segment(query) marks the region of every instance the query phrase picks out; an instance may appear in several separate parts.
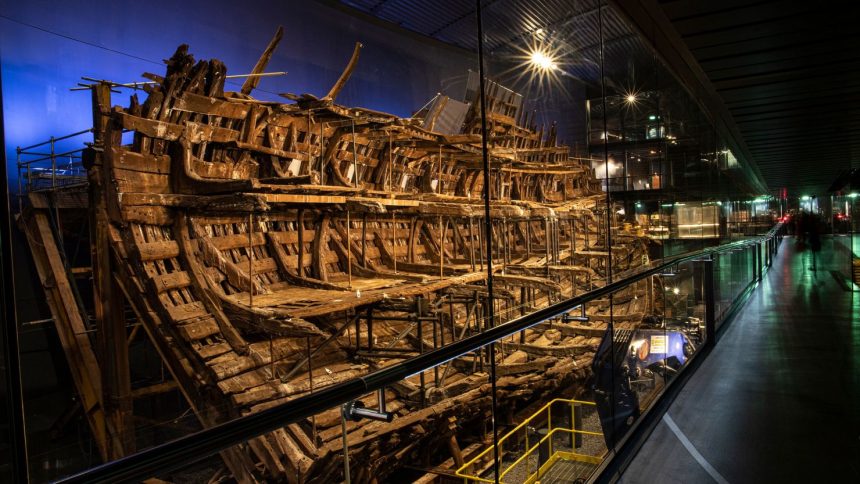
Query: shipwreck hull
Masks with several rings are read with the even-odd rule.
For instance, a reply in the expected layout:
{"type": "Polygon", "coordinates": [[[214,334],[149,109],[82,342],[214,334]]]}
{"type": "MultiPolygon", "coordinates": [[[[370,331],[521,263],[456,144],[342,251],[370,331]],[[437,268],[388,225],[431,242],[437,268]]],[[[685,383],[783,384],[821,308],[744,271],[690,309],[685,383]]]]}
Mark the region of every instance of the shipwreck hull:
{"type": "MultiPolygon", "coordinates": [[[[147,75],[153,82],[142,105],[134,95],[127,107],[111,107],[110,84],[93,85],[95,143],[87,153],[96,286],[98,299],[115,286],[137,315],[203,427],[285,402],[457,340],[605,283],[611,259],[614,276],[635,270],[648,260],[644,239],[612,229],[598,184],[589,168],[556,143],[554,130],[537,130],[511,102],[509,91],[490,87],[488,101],[490,184],[482,169],[481,126],[475,99],[456,134],[434,133],[433,110],[410,120],[366,109],[341,107],[333,102],[351,67],[326,97],[292,96],[289,104],[255,101],[246,86],[238,93],[223,92],[226,67],[218,60],[194,62],[183,45],[168,63],[166,76],[147,75]],[[488,225],[482,202],[485,188],[491,197],[488,225]],[[494,298],[486,290],[492,264],[494,298]],[[133,142],[122,144],[122,132],[133,131],[133,142]],[[613,230],[611,252],[606,244],[608,230],[613,230]]],[[[489,352],[481,352],[409,378],[384,392],[393,422],[347,422],[347,440],[356,483],[385,478],[406,460],[428,468],[462,463],[458,437],[479,434],[490,413],[489,352]]],[[[588,307],[589,325],[566,321],[538,326],[497,345],[497,396],[509,420],[521,409],[559,393],[580,394],[609,312],[608,300],[588,307]]],[[[333,409],[221,453],[229,470],[238,481],[330,482],[342,477],[342,435],[339,409],[333,409]]],[[[643,292],[634,287],[613,296],[614,317],[633,327],[649,311],[643,292]]],[[[121,434],[129,409],[101,417],[113,425],[92,423],[100,434],[121,434]]],[[[129,452],[134,446],[102,446],[105,459],[129,452]]],[[[378,405],[374,394],[362,400],[369,407],[378,405]]],[[[24,217],[24,229],[38,227],[24,217]]]]}

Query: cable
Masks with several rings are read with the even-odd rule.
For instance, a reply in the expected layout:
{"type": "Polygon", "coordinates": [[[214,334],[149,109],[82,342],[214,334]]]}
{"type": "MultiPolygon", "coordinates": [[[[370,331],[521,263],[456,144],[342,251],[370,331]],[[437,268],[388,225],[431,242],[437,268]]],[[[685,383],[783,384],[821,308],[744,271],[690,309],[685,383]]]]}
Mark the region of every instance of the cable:
{"type": "Polygon", "coordinates": [[[16,19],[0,13],[0,18],[28,27],[69,40],[105,50],[114,53],[147,62],[159,65],[163,65],[163,63],[155,61],[132,54],[107,47],[91,42],[83,40],[47,29],[39,26],[16,19]]]}
{"type": "MultiPolygon", "coordinates": [[[[129,53],[77,38],[26,22],[10,17],[4,14],[0,13],[0,17],[8,21],[40,31],[49,34],[53,35],[89,46],[97,48],[113,53],[160,66],[164,66],[165,63],[142,57],[129,53]]],[[[278,93],[256,87],[255,90],[278,96],[278,93]]],[[[234,81],[226,80],[225,83],[240,86],[243,85],[234,81]]]]}

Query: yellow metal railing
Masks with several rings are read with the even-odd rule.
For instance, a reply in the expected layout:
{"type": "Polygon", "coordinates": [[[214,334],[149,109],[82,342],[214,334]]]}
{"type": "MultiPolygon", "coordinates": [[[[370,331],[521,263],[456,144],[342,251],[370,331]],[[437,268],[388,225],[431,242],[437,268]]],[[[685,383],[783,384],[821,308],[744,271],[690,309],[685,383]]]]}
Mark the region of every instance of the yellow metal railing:
{"type": "MultiPolygon", "coordinates": [[[[601,457],[580,454],[570,451],[553,449],[553,437],[558,433],[566,433],[572,436],[576,434],[602,437],[603,433],[582,430],[575,428],[577,406],[595,406],[594,402],[565,399],[554,399],[542,407],[536,412],[504,435],[498,441],[498,449],[499,459],[504,458],[504,443],[514,438],[514,443],[518,443],[520,439],[515,439],[519,432],[524,430],[525,451],[512,463],[500,469],[499,482],[504,482],[504,477],[524,462],[526,466],[525,478],[520,481],[530,484],[538,480],[559,460],[570,460],[598,464],[602,461],[601,457]],[[553,406],[559,404],[568,404],[570,413],[570,428],[558,427],[553,428],[553,406]],[[543,422],[545,417],[548,433],[530,446],[528,426],[534,422],[543,422]],[[544,445],[548,446],[548,459],[531,469],[530,457],[544,445]]],[[[478,476],[484,469],[472,469],[476,463],[486,464],[488,453],[493,452],[494,447],[490,446],[460,467],[455,474],[466,482],[481,482],[494,484],[494,480],[478,476]]]]}

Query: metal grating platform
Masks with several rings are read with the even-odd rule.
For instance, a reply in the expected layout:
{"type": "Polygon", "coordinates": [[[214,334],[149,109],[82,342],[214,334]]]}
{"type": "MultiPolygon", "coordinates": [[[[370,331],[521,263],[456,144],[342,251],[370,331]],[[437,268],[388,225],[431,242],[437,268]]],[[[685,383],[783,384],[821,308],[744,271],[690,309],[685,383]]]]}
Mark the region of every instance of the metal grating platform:
{"type": "Polygon", "coordinates": [[[553,464],[539,482],[542,484],[556,484],[581,482],[585,482],[598,466],[595,464],[577,461],[560,459],[553,464]]]}

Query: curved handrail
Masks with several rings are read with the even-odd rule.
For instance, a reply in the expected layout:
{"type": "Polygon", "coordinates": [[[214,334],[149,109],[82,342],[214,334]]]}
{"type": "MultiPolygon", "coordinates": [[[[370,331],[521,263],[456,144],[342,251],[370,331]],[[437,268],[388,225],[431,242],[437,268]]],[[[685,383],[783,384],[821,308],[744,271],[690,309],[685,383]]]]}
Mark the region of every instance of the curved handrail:
{"type": "Polygon", "coordinates": [[[773,238],[782,227],[782,223],[778,223],[765,236],[737,241],[675,257],[621,280],[554,304],[448,345],[354,379],[326,387],[280,405],[238,418],[104,464],[56,481],[62,483],[141,481],[155,473],[161,473],[176,469],[266,433],[283,427],[391,385],[399,381],[475,351],[499,340],[564,314],[586,303],[618,291],[627,286],[682,263],[699,260],[717,253],[743,248],[773,238]]]}

